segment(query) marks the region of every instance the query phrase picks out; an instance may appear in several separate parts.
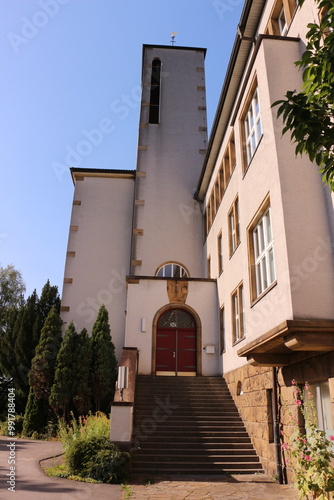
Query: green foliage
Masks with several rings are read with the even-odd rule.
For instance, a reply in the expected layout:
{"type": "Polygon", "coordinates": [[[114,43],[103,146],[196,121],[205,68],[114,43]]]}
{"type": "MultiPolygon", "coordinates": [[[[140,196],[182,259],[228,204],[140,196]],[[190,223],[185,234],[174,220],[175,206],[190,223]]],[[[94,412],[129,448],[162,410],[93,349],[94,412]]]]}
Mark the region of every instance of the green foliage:
{"type": "Polygon", "coordinates": [[[54,306],[49,313],[42,329],[39,343],[36,349],[36,354],[32,361],[31,370],[29,374],[29,378],[30,386],[34,389],[35,395],[37,399],[44,399],[48,401],[53,383],[54,379],[55,367],[57,355],[60,347],[62,338],[61,332],[62,321],[54,306]]]}
{"type": "MultiPolygon", "coordinates": [[[[291,435],[290,439],[283,443],[282,448],[288,455],[287,464],[291,467],[295,481],[295,486],[299,491],[299,499],[309,499],[327,500],[334,499],[334,470],[331,465],[331,461],[334,457],[334,452],[332,442],[326,438],[326,433],[318,428],[317,412],[314,400],[307,383],[304,385],[307,392],[307,398],[304,398],[303,392],[293,379],[292,383],[295,387],[295,398],[296,404],[301,411],[304,417],[305,423],[306,434],[303,434],[291,411],[287,410],[290,420],[294,422],[295,426],[295,432],[291,435]]],[[[331,436],[331,440],[334,440],[334,436],[331,436]]]]}
{"type": "Polygon", "coordinates": [[[73,376],[74,391],[73,396],[73,403],[79,415],[87,414],[90,410],[91,390],[91,378],[92,350],[92,345],[91,340],[88,336],[86,329],[83,329],[81,333],[77,336],[76,343],[75,362],[76,366],[74,375],[73,376]]]}
{"type": "Polygon", "coordinates": [[[122,452],[105,437],[94,436],[88,438],[76,440],[68,451],[66,456],[69,468],[71,474],[87,477],[106,483],[120,483],[126,481],[128,477],[128,466],[130,457],[128,453],[122,452]]]}
{"type": "Polygon", "coordinates": [[[15,366],[21,375],[15,379],[16,385],[28,395],[29,390],[28,381],[28,374],[31,368],[31,361],[35,353],[36,344],[34,340],[34,327],[38,313],[38,296],[35,289],[34,291],[28,298],[24,307],[21,309],[18,320],[15,324],[15,357],[16,359],[15,366]]]}
{"type": "Polygon", "coordinates": [[[93,327],[92,336],[92,349],[93,353],[92,364],[92,382],[93,394],[95,402],[95,409],[109,411],[110,402],[113,396],[115,384],[117,376],[117,362],[115,354],[114,345],[111,339],[108,312],[103,304],[100,309],[95,323],[93,327]]]}
{"type": "MultiPolygon", "coordinates": [[[[19,436],[22,432],[23,426],[23,418],[25,418],[21,415],[15,415],[15,423],[14,427],[15,431],[15,436],[19,436]]],[[[7,436],[13,435],[13,434],[9,432],[8,425],[8,419],[4,420],[6,421],[0,422],[0,435],[7,436]]]]}
{"type": "Polygon", "coordinates": [[[319,8],[324,9],[324,13],[319,24],[314,23],[308,24],[307,42],[306,49],[300,60],[295,63],[302,71],[303,84],[301,92],[288,91],[283,100],[276,101],[272,106],[279,106],[276,116],[282,115],[284,123],[283,134],[289,131],[292,139],[296,144],[295,153],[300,154],[306,153],[312,162],[317,164],[323,176],[323,182],[329,184],[331,189],[334,190],[334,115],[333,111],[334,97],[334,5],[332,0],[316,0],[319,8]]]}
{"type": "Polygon", "coordinates": [[[62,443],[64,451],[65,468],[69,477],[88,478],[107,483],[119,483],[125,481],[128,475],[129,454],[119,451],[118,448],[111,444],[109,440],[110,430],[110,421],[105,414],[99,412],[94,415],[87,416],[87,418],[81,417],[77,420],[73,418],[70,425],[66,425],[63,420],[59,421],[59,429],[58,436],[62,443]]]}
{"type": "Polygon", "coordinates": [[[45,432],[47,426],[48,420],[50,417],[49,407],[46,401],[42,399],[37,399],[34,389],[30,388],[27,404],[24,415],[23,424],[22,434],[28,437],[32,436],[34,433],[41,434],[45,432]]]}
{"type": "Polygon", "coordinates": [[[67,419],[69,415],[69,405],[75,393],[75,376],[77,367],[75,361],[75,350],[77,343],[77,335],[73,322],[71,322],[66,331],[60,348],[56,360],[54,382],[52,386],[49,401],[50,405],[58,416],[67,419]]]}
{"type": "Polygon", "coordinates": [[[20,271],[16,270],[13,265],[8,265],[5,267],[0,266],[0,332],[4,325],[4,320],[5,312],[7,308],[18,308],[23,306],[24,302],[24,294],[26,287],[24,282],[20,271]]]}
{"type": "Polygon", "coordinates": [[[68,426],[63,420],[59,420],[59,425],[58,436],[62,443],[64,450],[68,450],[74,441],[83,438],[88,438],[93,436],[106,437],[110,436],[110,421],[106,415],[100,411],[93,415],[89,414],[86,418],[81,416],[77,421],[72,415],[72,420],[68,426]]]}

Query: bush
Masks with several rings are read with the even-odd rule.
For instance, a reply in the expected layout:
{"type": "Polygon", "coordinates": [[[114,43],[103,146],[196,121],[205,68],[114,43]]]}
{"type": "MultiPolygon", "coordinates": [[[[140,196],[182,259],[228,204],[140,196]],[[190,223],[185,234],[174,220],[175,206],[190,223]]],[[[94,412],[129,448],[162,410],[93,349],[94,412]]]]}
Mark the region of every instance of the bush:
{"type": "MultiPolygon", "coordinates": [[[[14,426],[15,435],[20,435],[22,432],[23,425],[23,421],[24,417],[21,415],[15,415],[15,421],[14,426]]],[[[0,422],[0,434],[5,435],[3,436],[8,436],[10,435],[8,429],[8,420],[7,418],[4,422],[0,422]]]]}
{"type": "Polygon", "coordinates": [[[104,436],[95,436],[74,440],[65,453],[65,459],[69,467],[70,474],[86,477],[107,483],[120,483],[126,481],[128,477],[130,455],[126,452],[122,452],[104,436]]]}

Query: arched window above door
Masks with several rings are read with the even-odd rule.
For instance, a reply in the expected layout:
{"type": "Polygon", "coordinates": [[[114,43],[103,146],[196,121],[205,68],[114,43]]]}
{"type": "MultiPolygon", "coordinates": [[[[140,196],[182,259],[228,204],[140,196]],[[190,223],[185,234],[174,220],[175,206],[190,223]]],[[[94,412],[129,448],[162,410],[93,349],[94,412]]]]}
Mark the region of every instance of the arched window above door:
{"type": "Polygon", "coordinates": [[[195,321],[192,315],[185,310],[176,308],[168,310],[159,317],[158,324],[158,328],[195,328],[196,326],[195,321]]]}
{"type": "Polygon", "coordinates": [[[158,277],[179,278],[184,278],[189,277],[189,273],[188,272],[183,266],[179,264],[174,262],[170,262],[170,263],[165,264],[158,268],[156,272],[156,276],[158,277]]]}

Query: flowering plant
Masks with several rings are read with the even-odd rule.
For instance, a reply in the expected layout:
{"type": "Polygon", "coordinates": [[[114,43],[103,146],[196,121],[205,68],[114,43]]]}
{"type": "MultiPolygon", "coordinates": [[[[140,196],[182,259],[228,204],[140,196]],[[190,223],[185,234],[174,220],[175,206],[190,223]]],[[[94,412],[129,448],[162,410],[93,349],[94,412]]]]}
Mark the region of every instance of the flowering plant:
{"type": "Polygon", "coordinates": [[[331,459],[334,457],[332,441],[334,441],[334,436],[330,436],[330,440],[326,438],[326,433],[318,428],[318,418],[315,403],[311,392],[307,383],[305,385],[305,398],[301,388],[300,388],[293,379],[295,402],[297,406],[301,411],[304,417],[306,433],[304,435],[297,420],[292,414],[285,403],[290,419],[295,426],[295,430],[289,439],[282,444],[282,450],[287,452],[288,457],[285,462],[291,467],[295,482],[294,485],[299,491],[299,499],[310,499],[327,500],[334,499],[334,469],[331,465],[331,459]]]}

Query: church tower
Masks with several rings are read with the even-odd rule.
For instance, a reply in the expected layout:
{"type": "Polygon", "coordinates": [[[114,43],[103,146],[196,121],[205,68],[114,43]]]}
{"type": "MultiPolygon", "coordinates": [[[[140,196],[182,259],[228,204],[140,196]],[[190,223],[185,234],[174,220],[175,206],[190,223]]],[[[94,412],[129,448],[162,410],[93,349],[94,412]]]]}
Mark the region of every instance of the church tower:
{"type": "Polygon", "coordinates": [[[218,312],[216,286],[215,280],[206,279],[206,268],[203,249],[203,228],[201,206],[194,198],[197,182],[200,175],[207,146],[207,131],[204,62],[206,50],[201,48],[143,45],[142,91],[132,233],[130,274],[127,278],[127,302],[125,347],[136,347],[139,352],[139,374],[196,376],[201,375],[214,375],[218,373],[218,312]],[[210,356],[202,351],[209,345],[210,356]]]}
{"type": "MultiPolygon", "coordinates": [[[[201,210],[198,203],[193,198],[206,150],[207,136],[204,61],[206,49],[183,47],[143,45],[142,92],[136,177],[131,262],[131,275],[144,276],[154,276],[165,263],[179,263],[191,277],[204,277],[202,250],[203,239],[201,210]]],[[[179,268],[166,268],[159,273],[165,275],[177,275],[179,268]]]]}

